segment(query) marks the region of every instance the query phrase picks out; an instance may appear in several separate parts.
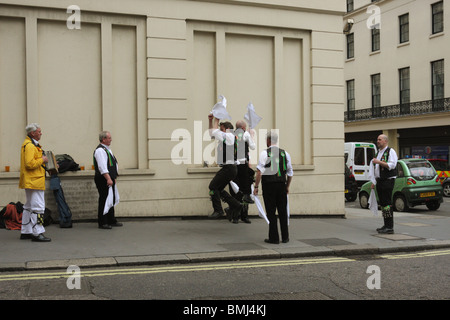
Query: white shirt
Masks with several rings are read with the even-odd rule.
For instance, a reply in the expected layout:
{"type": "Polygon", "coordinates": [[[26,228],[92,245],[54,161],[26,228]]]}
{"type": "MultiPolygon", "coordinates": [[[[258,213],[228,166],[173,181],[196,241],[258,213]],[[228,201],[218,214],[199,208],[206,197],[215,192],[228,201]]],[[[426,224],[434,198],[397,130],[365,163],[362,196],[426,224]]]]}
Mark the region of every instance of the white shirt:
{"type": "MultiPolygon", "coordinates": [[[[102,174],[109,173],[107,164],[108,162],[108,156],[106,152],[101,148],[97,148],[94,153],[94,156],[97,162],[98,167],[101,175],[102,174]]],[[[108,145],[100,144],[103,146],[109,151],[112,156],[113,154],[111,150],[108,145]]],[[[118,170],[118,165],[116,164],[117,172],[118,170]]]]}
{"type": "Polygon", "coordinates": [[[235,137],[233,133],[229,132],[224,132],[219,129],[212,129],[214,130],[210,131],[210,136],[215,138],[217,141],[222,142],[225,140],[225,143],[228,145],[234,145],[235,137]]]}
{"type": "MultiPolygon", "coordinates": [[[[263,150],[260,154],[259,161],[257,167],[258,171],[259,170],[263,175],[266,169],[265,166],[267,162],[268,155],[267,154],[267,150],[263,150]]],[[[293,168],[291,162],[291,158],[289,153],[285,151],[286,157],[286,167],[287,171],[286,172],[287,176],[292,177],[293,175],[293,168]]]]}
{"type": "MultiPolygon", "coordinates": [[[[248,143],[249,149],[254,150],[255,150],[256,146],[256,145],[251,137],[250,133],[247,131],[245,131],[243,135],[243,141],[248,143]]],[[[241,164],[246,162],[247,159],[244,157],[245,158],[237,159],[241,164]]],[[[239,156],[239,152],[238,150],[238,154],[239,156]]]]}
{"type": "MultiPolygon", "coordinates": [[[[389,171],[390,171],[396,168],[398,159],[398,157],[394,149],[391,148],[389,154],[388,162],[387,163],[389,167],[389,171]]],[[[380,169],[379,164],[376,164],[375,166],[374,175],[375,173],[375,178],[379,178],[380,176],[380,169]]],[[[385,151],[388,147],[387,145],[386,147],[381,150],[379,150],[377,157],[378,160],[381,160],[383,156],[385,151]]],[[[392,177],[390,178],[394,178],[396,177],[392,177]]]]}

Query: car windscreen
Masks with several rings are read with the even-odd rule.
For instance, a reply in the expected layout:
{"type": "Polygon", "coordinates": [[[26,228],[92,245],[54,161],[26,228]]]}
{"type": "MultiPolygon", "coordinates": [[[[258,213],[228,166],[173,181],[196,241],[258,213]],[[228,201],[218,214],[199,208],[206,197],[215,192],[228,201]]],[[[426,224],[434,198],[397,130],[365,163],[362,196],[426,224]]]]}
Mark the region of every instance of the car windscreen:
{"type": "Polygon", "coordinates": [[[412,177],[417,180],[421,181],[426,180],[431,180],[436,176],[436,172],[433,166],[428,162],[423,161],[425,162],[413,162],[407,163],[410,172],[412,177]]]}

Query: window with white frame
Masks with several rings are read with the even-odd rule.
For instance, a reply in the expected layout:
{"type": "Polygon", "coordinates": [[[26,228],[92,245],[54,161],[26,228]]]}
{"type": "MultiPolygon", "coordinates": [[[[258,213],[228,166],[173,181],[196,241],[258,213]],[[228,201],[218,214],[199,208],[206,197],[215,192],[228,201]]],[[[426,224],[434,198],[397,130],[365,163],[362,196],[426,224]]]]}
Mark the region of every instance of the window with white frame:
{"type": "Polygon", "coordinates": [[[409,42],[409,13],[402,15],[399,18],[399,29],[400,37],[399,41],[400,43],[404,43],[409,42]]]}
{"type": "Polygon", "coordinates": [[[443,5],[443,1],[439,1],[439,2],[432,4],[432,34],[434,34],[439,33],[444,31],[444,16],[443,12],[444,8],[443,5]]]}

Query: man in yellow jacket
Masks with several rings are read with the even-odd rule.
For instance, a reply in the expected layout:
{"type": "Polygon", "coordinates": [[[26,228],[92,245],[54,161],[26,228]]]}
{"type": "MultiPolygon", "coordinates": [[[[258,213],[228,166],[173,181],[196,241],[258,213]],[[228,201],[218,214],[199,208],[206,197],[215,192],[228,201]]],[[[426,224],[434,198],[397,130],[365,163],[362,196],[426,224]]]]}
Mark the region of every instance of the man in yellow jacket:
{"type": "Polygon", "coordinates": [[[44,196],[45,188],[45,165],[49,159],[44,155],[39,143],[42,133],[40,126],[33,122],[26,127],[27,136],[21,147],[21,162],[19,188],[25,189],[26,198],[26,202],[23,208],[21,235],[20,239],[32,239],[32,241],[47,242],[52,240],[44,236],[45,229],[43,225],[43,217],[45,209],[45,200],[44,196]]]}

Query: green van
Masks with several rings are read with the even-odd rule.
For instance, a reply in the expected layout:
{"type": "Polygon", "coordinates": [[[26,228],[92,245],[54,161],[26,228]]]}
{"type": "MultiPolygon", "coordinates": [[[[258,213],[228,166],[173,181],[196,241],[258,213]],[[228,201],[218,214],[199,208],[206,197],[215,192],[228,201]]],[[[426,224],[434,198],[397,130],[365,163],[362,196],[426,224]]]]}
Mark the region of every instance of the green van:
{"type": "MultiPolygon", "coordinates": [[[[414,207],[418,205],[426,205],[429,210],[437,210],[443,201],[443,189],[439,177],[431,163],[424,159],[403,159],[398,161],[397,169],[398,174],[395,183],[392,195],[392,202],[394,206],[394,210],[399,212],[408,211],[409,207],[414,207]]],[[[360,206],[363,208],[368,208],[368,204],[371,188],[371,182],[366,182],[361,188],[359,194],[360,206]]],[[[378,202],[378,194],[377,199],[378,202]]]]}

